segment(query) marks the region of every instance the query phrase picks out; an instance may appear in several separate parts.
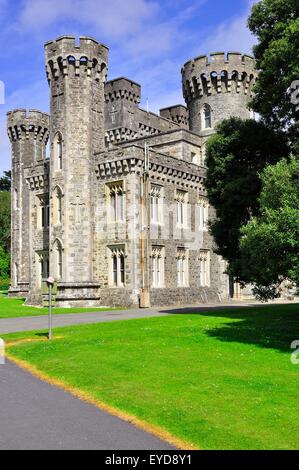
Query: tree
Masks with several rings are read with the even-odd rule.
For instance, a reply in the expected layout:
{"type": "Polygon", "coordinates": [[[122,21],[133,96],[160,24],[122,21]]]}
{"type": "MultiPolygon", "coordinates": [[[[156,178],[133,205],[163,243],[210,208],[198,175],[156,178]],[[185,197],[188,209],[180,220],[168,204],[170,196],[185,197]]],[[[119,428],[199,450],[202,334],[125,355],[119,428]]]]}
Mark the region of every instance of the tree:
{"type": "Polygon", "coordinates": [[[253,109],[260,114],[266,123],[276,129],[288,129],[291,140],[295,143],[298,138],[298,128],[295,122],[299,120],[299,112],[293,104],[287,91],[293,82],[299,79],[299,62],[298,58],[299,42],[299,0],[262,0],[253,6],[251,15],[248,21],[249,29],[258,37],[258,43],[254,48],[254,54],[257,61],[257,68],[259,72],[259,79],[255,88],[255,96],[252,102],[253,109]]]}
{"type": "Polygon", "coordinates": [[[5,252],[3,248],[0,245],[0,280],[5,280],[9,278],[10,276],[10,259],[9,255],[5,252]]]}
{"type": "Polygon", "coordinates": [[[10,240],[11,234],[10,236],[11,228],[11,196],[9,192],[3,191],[0,194],[0,245],[4,248],[6,252],[10,252],[10,240]]]}
{"type": "Polygon", "coordinates": [[[10,192],[11,190],[11,171],[4,171],[4,176],[0,178],[0,191],[5,191],[10,192]]]}
{"type": "Polygon", "coordinates": [[[262,190],[260,198],[260,216],[254,218],[241,230],[242,234],[240,245],[241,249],[241,258],[243,279],[256,284],[256,292],[260,298],[266,299],[278,296],[280,286],[282,281],[291,281],[299,288],[299,162],[293,157],[290,162],[283,160],[274,166],[267,167],[262,176],[262,190]]]}
{"type": "Polygon", "coordinates": [[[228,273],[242,281],[239,244],[241,236],[241,227],[249,221],[251,217],[259,214],[259,205],[258,200],[261,188],[261,180],[259,175],[267,164],[275,163],[290,153],[283,134],[274,132],[262,123],[251,120],[243,121],[237,118],[232,118],[223,122],[218,126],[216,135],[209,140],[207,148],[207,173],[206,186],[209,200],[216,210],[216,219],[209,224],[217,246],[217,251],[229,264],[228,273]]]}

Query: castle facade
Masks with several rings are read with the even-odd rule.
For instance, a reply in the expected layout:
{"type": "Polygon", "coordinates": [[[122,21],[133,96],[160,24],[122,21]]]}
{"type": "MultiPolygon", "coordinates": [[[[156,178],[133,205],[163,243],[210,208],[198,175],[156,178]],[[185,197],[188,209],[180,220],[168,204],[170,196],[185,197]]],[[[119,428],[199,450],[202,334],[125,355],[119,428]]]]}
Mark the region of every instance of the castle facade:
{"type": "Polygon", "coordinates": [[[182,83],[186,106],[177,105],[161,110],[159,115],[140,108],[141,86],[130,79],[120,78],[108,81],[108,48],[91,38],[81,37],[78,45],[74,37],[65,36],[45,44],[46,68],[50,91],[50,115],[34,110],[17,109],[8,113],[8,133],[12,147],[12,271],[11,296],[25,296],[29,305],[42,305],[43,282],[50,274],[57,282],[56,306],[138,306],[186,304],[226,300],[229,290],[225,263],[214,251],[214,242],[208,231],[208,223],[215,215],[208,202],[204,186],[205,174],[205,147],[217,124],[230,116],[250,118],[248,106],[256,78],[255,63],[251,56],[238,53],[215,53],[188,61],[182,69],[182,83]],[[45,150],[50,144],[50,156],[45,150]]]}

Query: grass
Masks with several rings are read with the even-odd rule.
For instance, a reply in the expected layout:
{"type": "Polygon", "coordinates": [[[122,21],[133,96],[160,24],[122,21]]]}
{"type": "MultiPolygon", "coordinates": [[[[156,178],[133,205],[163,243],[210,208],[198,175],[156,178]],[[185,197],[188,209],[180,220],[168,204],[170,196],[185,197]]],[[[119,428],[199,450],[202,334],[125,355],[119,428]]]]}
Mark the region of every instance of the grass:
{"type": "MultiPolygon", "coordinates": [[[[28,362],[52,378],[58,379],[69,385],[80,389],[91,396],[154,425],[162,427],[176,437],[184,440],[201,449],[298,449],[299,414],[298,395],[299,366],[292,365],[290,359],[292,341],[299,338],[299,304],[230,309],[126,321],[63,328],[55,330],[55,335],[59,337],[51,343],[44,341],[11,345],[8,350],[15,357],[28,362]]],[[[8,342],[27,338],[41,339],[41,332],[15,334],[4,337],[8,342]]]]}
{"type": "MultiPolygon", "coordinates": [[[[0,319],[11,318],[25,317],[32,316],[40,316],[48,314],[48,309],[46,308],[29,307],[24,305],[25,299],[21,298],[9,298],[7,295],[7,291],[0,291],[0,319]]],[[[94,312],[109,311],[116,310],[113,308],[96,308],[91,307],[87,308],[53,308],[53,314],[68,314],[81,313],[94,312]]]]}

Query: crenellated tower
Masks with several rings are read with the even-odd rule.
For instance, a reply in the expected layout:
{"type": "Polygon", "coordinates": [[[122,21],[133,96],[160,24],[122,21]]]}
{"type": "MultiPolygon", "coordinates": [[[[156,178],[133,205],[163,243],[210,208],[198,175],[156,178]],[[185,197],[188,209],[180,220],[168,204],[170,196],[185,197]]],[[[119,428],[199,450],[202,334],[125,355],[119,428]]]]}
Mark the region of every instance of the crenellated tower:
{"type": "Polygon", "coordinates": [[[164,108],[160,110],[160,116],[171,121],[176,123],[179,124],[182,129],[189,129],[189,114],[188,110],[185,106],[181,105],[176,105],[170,107],[164,108]]]}
{"type": "Polygon", "coordinates": [[[7,120],[8,134],[12,147],[12,221],[11,254],[11,265],[12,269],[10,295],[24,296],[28,294],[32,274],[31,270],[32,266],[32,252],[30,244],[31,238],[31,194],[27,178],[28,173],[34,168],[41,167],[41,173],[44,174],[45,170],[46,147],[49,137],[49,115],[32,109],[28,112],[24,109],[18,109],[7,113],[7,120]]]}
{"type": "Polygon", "coordinates": [[[198,133],[205,130],[214,129],[216,125],[224,119],[234,116],[239,117],[243,119],[250,118],[250,111],[247,107],[252,96],[253,88],[257,78],[257,72],[255,68],[255,61],[253,57],[235,52],[229,52],[226,56],[224,52],[211,53],[210,56],[201,56],[186,63],[182,69],[183,87],[183,94],[189,110],[189,114],[190,130],[198,133]]]}
{"type": "Polygon", "coordinates": [[[76,299],[76,292],[90,286],[95,282],[93,261],[94,257],[94,235],[95,213],[94,189],[95,179],[94,173],[95,153],[104,150],[105,141],[104,120],[104,85],[107,77],[108,61],[108,48],[90,37],[81,37],[78,45],[74,36],[65,36],[45,44],[47,75],[50,87],[51,113],[51,178],[50,182],[52,222],[50,236],[50,259],[51,273],[60,283],[58,295],[76,299]]]}

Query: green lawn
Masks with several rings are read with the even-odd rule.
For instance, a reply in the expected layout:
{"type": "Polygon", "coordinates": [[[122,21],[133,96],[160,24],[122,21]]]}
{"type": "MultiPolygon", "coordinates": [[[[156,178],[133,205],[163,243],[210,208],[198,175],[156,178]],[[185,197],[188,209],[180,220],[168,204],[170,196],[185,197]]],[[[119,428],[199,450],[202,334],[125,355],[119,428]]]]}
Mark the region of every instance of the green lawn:
{"type": "MultiPolygon", "coordinates": [[[[61,337],[53,342],[27,343],[11,346],[10,351],[14,356],[28,362],[50,376],[89,393],[94,397],[167,430],[175,436],[193,444],[202,449],[298,449],[299,415],[298,399],[299,367],[290,363],[291,341],[299,340],[299,305],[289,305],[222,310],[107,323],[56,329],[55,334],[61,337]]],[[[5,339],[40,338],[41,333],[7,335],[5,339]]]]}
{"type": "MultiPolygon", "coordinates": [[[[13,318],[31,316],[39,316],[48,314],[48,308],[42,308],[30,307],[24,306],[25,299],[17,298],[8,298],[6,291],[0,291],[0,319],[9,318],[13,318]]],[[[71,308],[67,309],[63,308],[54,308],[53,311],[54,314],[61,314],[82,313],[104,311],[111,311],[115,309],[109,308],[96,308],[90,307],[88,308],[71,308]]]]}

